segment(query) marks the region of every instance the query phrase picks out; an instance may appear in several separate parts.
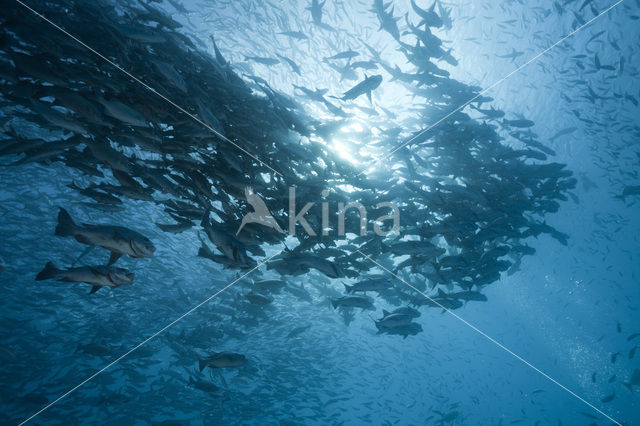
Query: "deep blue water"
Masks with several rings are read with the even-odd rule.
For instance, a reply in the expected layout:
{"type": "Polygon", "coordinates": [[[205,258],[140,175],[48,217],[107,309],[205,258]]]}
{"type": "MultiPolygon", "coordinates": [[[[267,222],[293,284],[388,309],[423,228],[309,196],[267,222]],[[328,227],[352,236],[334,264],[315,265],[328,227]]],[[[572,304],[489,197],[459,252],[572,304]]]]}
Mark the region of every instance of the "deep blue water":
{"type": "MultiPolygon", "coordinates": [[[[8,0],[0,12],[0,93],[2,137],[0,144],[0,424],[50,424],[288,424],[529,425],[640,424],[640,334],[639,292],[640,184],[640,58],[640,5],[637,0],[532,2],[502,1],[437,2],[433,13],[452,19],[431,27],[431,47],[441,45],[425,84],[393,77],[395,66],[411,77],[426,60],[407,57],[417,43],[410,27],[422,19],[409,1],[391,2],[399,37],[381,29],[373,1],[325,1],[321,22],[313,21],[308,1],[176,1],[111,4],[100,2],[27,3],[70,33],[64,34],[20,4],[8,0]],[[297,211],[307,202],[340,201],[362,201],[370,211],[377,202],[392,200],[400,209],[400,230],[380,240],[371,234],[357,240],[357,220],[347,222],[347,237],[332,235],[316,244],[299,225],[293,237],[253,224],[254,246],[234,234],[248,208],[244,187],[252,185],[287,232],[288,187],[297,187],[297,211]],[[54,234],[61,206],[79,223],[120,225],[148,237],[156,248],[152,258],[123,256],[113,265],[134,272],[134,284],[90,293],[87,284],[34,279],[49,260],[59,267],[106,264],[110,252],[98,246],[78,259],[88,245],[54,234]],[[68,185],[118,184],[112,171],[121,167],[147,189],[155,201],[138,200],[101,187],[124,202],[110,212],[68,185]],[[381,274],[390,289],[365,293],[373,300],[373,309],[335,308],[331,304],[368,275],[381,274]],[[418,309],[418,334],[379,333],[374,321],[402,305],[418,309]],[[156,225],[176,222],[166,211],[170,199],[179,199],[200,210],[191,228],[180,233],[164,232],[156,225]],[[245,355],[245,366],[198,370],[198,358],[225,351],[245,355]],[[432,259],[386,249],[416,237],[444,250],[432,259]],[[452,302],[438,294],[467,290],[486,296],[486,301],[467,301],[448,312],[428,301],[452,302]],[[354,100],[338,98],[368,76],[381,75],[381,85],[354,100]],[[108,140],[127,167],[83,147],[108,140]],[[211,241],[200,218],[205,210],[231,247],[211,241]],[[159,169],[179,189],[171,194],[144,173],[159,169]],[[307,271],[285,248],[328,262],[307,271]],[[560,178],[545,170],[520,168],[549,162],[567,164],[560,178]],[[254,283],[267,278],[285,281],[282,291],[258,291],[254,283]],[[181,165],[200,155],[212,160],[193,167],[206,180],[204,185],[181,165]],[[171,51],[164,43],[176,33],[190,37],[192,45],[171,51]],[[130,73],[129,77],[70,38],[71,33],[130,73]],[[337,111],[309,98],[294,86],[319,90],[337,111]],[[119,118],[107,105],[115,100],[135,110],[119,118]],[[89,105],[74,111],[67,96],[77,92],[89,105]],[[196,255],[203,243],[218,256],[218,263],[196,255]],[[173,28],[148,8],[160,9],[182,26],[173,28]],[[351,49],[359,55],[351,59],[324,59],[351,49]],[[265,306],[247,296],[252,291],[270,299],[265,306]],[[132,114],[141,114],[151,124],[131,124],[132,114]],[[71,141],[58,152],[45,151],[59,141],[71,141]],[[228,64],[216,60],[211,36],[228,64]],[[203,123],[233,141],[215,139],[203,123]],[[524,245],[536,252],[523,257],[516,251],[524,245]],[[268,65],[247,57],[269,58],[280,63],[268,65]],[[142,88],[132,75],[148,83],[156,92],[142,88]],[[50,116],[53,110],[66,118],[62,125],[50,116]],[[306,38],[278,34],[298,30],[306,38]],[[363,248],[366,241],[382,242],[382,246],[363,248]],[[489,117],[491,106],[505,117],[489,117]],[[298,75],[283,57],[300,67],[298,75]],[[139,28],[156,28],[142,37],[139,28]],[[321,126],[337,122],[335,132],[321,126]],[[410,258],[414,267],[397,266],[410,258]],[[493,259],[497,247],[508,251],[493,259]]],[[[432,2],[417,1],[417,6],[427,11],[432,2]]],[[[319,231],[320,219],[309,221],[319,231]]]]}

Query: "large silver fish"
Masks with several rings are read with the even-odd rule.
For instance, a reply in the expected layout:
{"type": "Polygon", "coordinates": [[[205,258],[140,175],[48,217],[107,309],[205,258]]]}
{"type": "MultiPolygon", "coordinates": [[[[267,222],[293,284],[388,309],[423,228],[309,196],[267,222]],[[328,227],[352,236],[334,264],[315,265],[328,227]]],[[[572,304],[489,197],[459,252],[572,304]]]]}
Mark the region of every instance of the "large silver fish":
{"type": "Polygon", "coordinates": [[[245,356],[241,354],[230,352],[219,352],[211,355],[206,358],[199,358],[199,370],[202,371],[205,367],[216,368],[230,368],[243,366],[248,362],[245,356]]]}
{"type": "Polygon", "coordinates": [[[131,257],[138,258],[152,257],[155,250],[155,247],[149,239],[134,231],[123,227],[107,225],[93,225],[87,224],[77,225],[66,210],[61,207],[58,217],[58,225],[55,231],[55,235],[62,236],[72,236],[79,242],[84,244],[102,247],[111,251],[111,256],[107,265],[113,264],[122,254],[126,254],[131,257]]]}
{"type": "Polygon", "coordinates": [[[127,284],[132,284],[134,276],[131,272],[125,269],[111,266],[84,266],[75,268],[59,269],[52,262],[48,262],[42,271],[36,276],[36,280],[58,279],[59,281],[72,282],[78,282],[90,284],[92,288],[89,294],[94,293],[103,287],[115,288],[127,284]]]}

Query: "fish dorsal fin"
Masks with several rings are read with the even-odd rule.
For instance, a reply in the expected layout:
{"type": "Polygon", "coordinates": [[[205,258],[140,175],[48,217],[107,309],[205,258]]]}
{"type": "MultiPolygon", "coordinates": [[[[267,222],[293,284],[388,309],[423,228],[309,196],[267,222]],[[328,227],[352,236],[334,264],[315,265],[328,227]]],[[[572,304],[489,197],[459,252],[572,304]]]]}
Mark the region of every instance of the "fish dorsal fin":
{"type": "Polygon", "coordinates": [[[91,294],[92,294],[98,291],[99,289],[100,291],[101,286],[95,285],[93,285],[90,292],[88,293],[91,294]]]}

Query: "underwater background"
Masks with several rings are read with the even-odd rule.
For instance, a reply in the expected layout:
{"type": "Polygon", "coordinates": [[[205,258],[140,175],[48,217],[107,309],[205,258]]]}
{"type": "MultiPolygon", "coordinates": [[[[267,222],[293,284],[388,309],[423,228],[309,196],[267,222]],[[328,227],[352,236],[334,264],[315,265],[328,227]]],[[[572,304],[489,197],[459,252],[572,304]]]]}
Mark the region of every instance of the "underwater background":
{"type": "Polygon", "coordinates": [[[639,310],[640,164],[639,0],[477,1],[179,1],[6,1],[0,11],[0,424],[8,424],[274,424],[541,425],[640,424],[640,316],[639,310]],[[256,223],[237,231],[250,208],[248,186],[261,197],[285,233],[256,223]],[[400,226],[384,237],[373,232],[379,202],[392,202],[399,210],[400,226]],[[338,203],[361,202],[370,214],[366,235],[359,235],[357,209],[346,215],[346,235],[337,235],[338,203]],[[290,187],[296,187],[296,213],[310,201],[308,220],[318,236],[299,226],[288,236],[290,187]],[[57,283],[64,273],[40,275],[48,262],[102,279],[98,288],[86,286],[87,277],[57,283]],[[107,241],[77,237],[81,224],[108,225],[107,241]],[[59,232],[61,207],[75,220],[75,232],[59,232]],[[321,202],[331,207],[329,235],[321,235],[321,202]],[[133,285],[118,285],[114,267],[135,274],[133,285]],[[138,234],[151,240],[153,250],[141,250],[138,234]],[[110,252],[124,255],[107,267],[110,252]]]}

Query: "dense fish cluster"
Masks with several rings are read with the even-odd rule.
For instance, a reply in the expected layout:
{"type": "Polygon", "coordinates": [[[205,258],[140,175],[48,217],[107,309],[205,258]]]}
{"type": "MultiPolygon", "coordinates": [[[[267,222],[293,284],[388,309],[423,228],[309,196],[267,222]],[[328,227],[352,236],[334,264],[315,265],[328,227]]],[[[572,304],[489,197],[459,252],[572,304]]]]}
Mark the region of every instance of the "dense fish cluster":
{"type": "MultiPolygon", "coordinates": [[[[357,249],[404,274],[423,289],[459,287],[463,292],[437,295],[444,300],[477,299],[464,293],[491,283],[531,249],[524,240],[546,232],[566,245],[566,235],[543,223],[545,213],[554,212],[576,182],[562,164],[546,162],[550,150],[522,129],[533,126],[529,119],[502,120],[522,149],[506,143],[490,120],[500,116],[496,110],[482,110],[489,120],[477,121],[458,111],[436,128],[408,135],[410,143],[394,154],[394,166],[365,175],[328,150],[322,141],[340,121],[310,119],[300,105],[255,76],[251,85],[238,76],[215,46],[214,58],[202,53],[190,38],[177,31],[179,24],[149,4],[115,5],[104,2],[89,7],[67,4],[68,11],[49,14],[50,19],[71,26],[89,18],[96,26],[76,36],[97,51],[118,55],[110,60],[154,90],[150,90],[60,32],[42,35],[28,30],[39,18],[23,13],[18,6],[4,21],[3,90],[6,137],[0,153],[21,156],[10,164],[61,162],[91,177],[91,183],[84,187],[72,184],[79,194],[94,200],[86,205],[107,211],[121,208],[123,198],[156,202],[176,223],[158,225],[166,232],[181,232],[199,223],[209,240],[204,242],[198,254],[230,269],[253,269],[257,256],[264,256],[264,245],[283,241],[285,233],[251,223],[236,233],[239,221],[251,209],[244,204],[247,187],[259,195],[276,218],[286,215],[291,186],[295,188],[296,204],[316,203],[322,196],[333,205],[358,201],[369,211],[380,211],[379,202],[394,202],[399,208],[402,227],[388,238],[377,234],[361,220],[359,210],[346,211],[346,230],[355,236],[345,240],[335,233],[336,213],[328,219],[333,231],[319,237],[319,205],[310,208],[296,235],[299,244],[267,265],[281,275],[301,275],[314,268],[330,278],[358,278],[373,267],[357,249]],[[34,137],[23,129],[32,124],[48,132],[48,137],[34,137]]],[[[442,60],[455,64],[429,28],[442,25],[434,11],[425,11],[413,4],[422,21],[410,26],[415,45],[398,37],[401,50],[416,69],[410,74],[388,65],[392,77],[403,79],[421,101],[425,122],[437,112],[446,112],[474,97],[478,106],[491,100],[479,95],[480,88],[467,86],[447,77],[448,73],[435,65],[442,60]]],[[[389,300],[420,305],[426,299],[395,289],[389,276],[369,291],[389,291],[389,300]]],[[[368,76],[340,98],[345,102],[373,92],[382,83],[381,75],[368,76]]],[[[92,241],[81,229],[56,232],[112,250],[111,265],[125,250],[92,241]]],[[[395,18],[384,4],[375,2],[382,28],[396,36],[395,18]]],[[[115,231],[115,245],[141,238],[136,233],[115,231]]],[[[400,126],[383,129],[390,139],[400,131],[400,126]]],[[[393,148],[393,139],[370,142],[393,148]]],[[[327,59],[351,58],[344,53],[327,59]]],[[[380,226],[389,230],[388,221],[380,226]]]]}
{"type": "MultiPolygon", "coordinates": [[[[58,191],[72,190],[75,203],[46,212],[58,225],[40,240],[54,246],[72,237],[79,243],[73,264],[61,265],[50,259],[39,261],[36,279],[88,283],[92,299],[109,292],[109,304],[135,303],[138,283],[125,290],[145,269],[144,258],[167,256],[174,241],[191,243],[177,250],[185,258],[197,258],[224,283],[240,282],[216,298],[216,309],[206,312],[208,325],[181,331],[154,347],[136,349],[134,361],[157,378],[129,377],[130,385],[98,398],[119,404],[138,388],[151,392],[175,382],[200,390],[220,404],[239,396],[224,370],[238,370],[235,386],[268,371],[255,355],[233,348],[262,334],[259,326],[286,327],[283,339],[288,343],[315,328],[311,320],[285,323],[290,302],[329,306],[326,315],[340,314],[347,325],[357,315],[371,315],[372,335],[390,335],[400,340],[423,332],[420,309],[457,310],[469,302],[488,301],[482,289],[519,268],[523,258],[536,252],[526,241],[545,233],[565,246],[569,236],[545,222],[571,194],[577,182],[565,165],[551,160],[556,153],[533,133],[534,121],[498,109],[480,87],[466,84],[450,76],[458,61],[433,30],[452,27],[448,9],[438,0],[430,8],[411,0],[409,14],[397,15],[391,2],[374,0],[370,12],[403,61],[391,62],[378,47],[363,41],[347,44],[323,11],[326,2],[312,1],[308,8],[310,32],[283,20],[273,34],[294,43],[306,43],[322,34],[336,49],[316,56],[352,88],[329,96],[328,90],[295,85],[295,97],[275,89],[251,67],[284,67],[300,76],[302,67],[286,53],[242,52],[236,64],[221,52],[236,48],[224,37],[194,35],[152,1],[29,1],[30,6],[77,38],[69,37],[17,3],[7,3],[0,14],[0,160],[4,169],[19,173],[32,167],[64,169],[72,179],[58,191]],[[401,85],[413,99],[409,114],[397,114],[376,104],[376,93],[391,81],[401,85]],[[361,162],[351,162],[334,149],[332,141],[337,135],[357,140],[361,162]],[[140,223],[113,221],[117,214],[137,211],[163,217],[152,232],[140,223]],[[176,368],[161,369],[147,358],[162,351],[176,368]],[[85,261],[96,246],[110,252],[103,264],[85,261]],[[364,131],[353,125],[363,115],[372,119],[374,130],[364,131]],[[392,206],[399,213],[399,226],[388,219],[392,206]],[[122,268],[121,256],[137,259],[122,268]],[[258,211],[269,211],[273,217],[259,218],[258,211]],[[82,222],[87,215],[102,220],[82,222]],[[363,209],[344,207],[357,202],[363,209]]],[[[114,358],[123,351],[105,343],[127,327],[118,321],[113,328],[103,327],[101,340],[79,344],[75,353],[114,358]]],[[[55,397],[33,389],[8,408],[0,420],[22,418],[50,402],[55,397]]],[[[275,384],[254,393],[277,404],[294,390],[275,384]]],[[[453,425],[461,415],[456,404],[444,404],[432,421],[453,425]]],[[[176,286],[179,296],[165,302],[179,315],[197,302],[176,286]]],[[[286,358],[272,372],[283,381],[298,374],[286,358]]],[[[621,199],[640,193],[638,187],[626,186],[621,199]]],[[[178,14],[190,14],[178,1],[168,0],[178,14]]],[[[178,404],[179,394],[167,396],[167,404],[178,404]]],[[[501,57],[516,60],[522,53],[514,51],[501,57]]],[[[231,417],[248,408],[228,408],[231,417]]],[[[10,365],[22,363],[10,352],[10,365]]],[[[49,380],[66,372],[47,372],[49,380]]],[[[0,258],[0,272],[9,267],[0,258]]],[[[598,71],[609,65],[596,62],[598,71]]],[[[276,5],[258,2],[265,9],[276,5]]]]}

